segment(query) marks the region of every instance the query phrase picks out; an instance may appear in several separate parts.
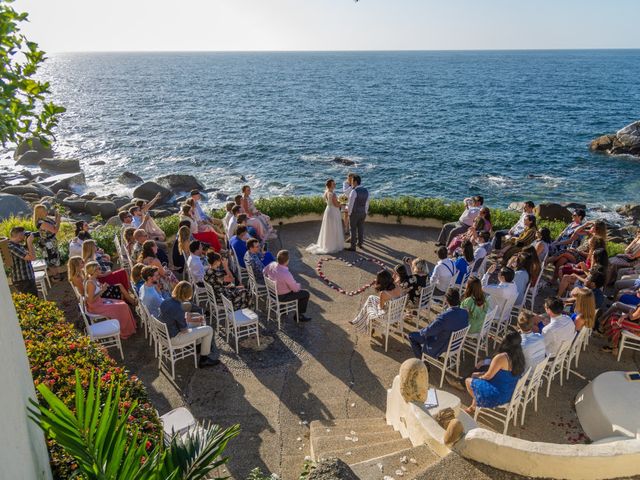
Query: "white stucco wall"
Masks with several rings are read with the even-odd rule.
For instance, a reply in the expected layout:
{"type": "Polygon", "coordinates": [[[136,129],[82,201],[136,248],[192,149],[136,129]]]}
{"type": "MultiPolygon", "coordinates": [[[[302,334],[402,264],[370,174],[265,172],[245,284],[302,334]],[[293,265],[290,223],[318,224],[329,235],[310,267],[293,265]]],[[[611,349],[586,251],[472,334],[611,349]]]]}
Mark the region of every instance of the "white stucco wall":
{"type": "Polygon", "coordinates": [[[50,469],[47,449],[42,431],[27,417],[28,398],[35,398],[35,391],[23,341],[4,270],[0,268],[0,366],[0,430],[0,479],[31,480],[41,479],[47,480],[52,478],[50,469]]]}

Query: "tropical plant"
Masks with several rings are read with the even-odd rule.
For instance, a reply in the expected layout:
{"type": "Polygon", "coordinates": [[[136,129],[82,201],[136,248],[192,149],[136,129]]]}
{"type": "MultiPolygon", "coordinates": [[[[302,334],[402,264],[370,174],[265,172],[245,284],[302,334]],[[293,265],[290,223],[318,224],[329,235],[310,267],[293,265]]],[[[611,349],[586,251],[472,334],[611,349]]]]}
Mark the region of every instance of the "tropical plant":
{"type": "Polygon", "coordinates": [[[156,219],[156,222],[167,238],[169,238],[176,235],[177,233],[180,220],[178,215],[172,215],[162,218],[156,219]]]}
{"type": "MultiPolygon", "coordinates": [[[[101,375],[92,375],[86,394],[80,382],[80,375],[76,372],[75,404],[72,410],[42,383],[37,388],[43,399],[43,404],[30,400],[29,416],[45,433],[47,437],[53,439],[71,456],[76,460],[78,467],[77,472],[89,480],[195,480],[207,478],[210,473],[227,462],[229,458],[222,456],[228,442],[239,434],[239,424],[223,429],[217,426],[200,426],[196,429],[191,429],[183,435],[174,434],[169,445],[165,448],[160,444],[153,445],[147,436],[141,435],[137,428],[130,437],[127,431],[128,418],[138,404],[135,400],[123,409],[121,399],[122,389],[119,383],[110,383],[105,396],[101,375]]],[[[220,479],[227,477],[212,477],[220,479]]]]}
{"type": "Polygon", "coordinates": [[[0,0],[0,142],[4,146],[9,142],[17,144],[27,139],[39,137],[44,144],[49,144],[53,137],[53,130],[58,125],[59,116],[66,109],[46,100],[51,91],[49,82],[36,79],[36,74],[40,66],[46,59],[45,54],[36,43],[28,40],[20,31],[20,23],[27,21],[28,14],[18,12],[11,7],[12,0],[0,0]]]}

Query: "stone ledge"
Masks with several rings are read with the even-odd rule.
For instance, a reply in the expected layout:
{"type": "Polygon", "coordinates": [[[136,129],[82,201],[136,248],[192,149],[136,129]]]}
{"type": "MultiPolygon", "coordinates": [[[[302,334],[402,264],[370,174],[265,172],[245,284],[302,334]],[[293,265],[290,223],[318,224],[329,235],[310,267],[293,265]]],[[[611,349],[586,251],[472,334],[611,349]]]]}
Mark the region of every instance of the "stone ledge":
{"type": "MultiPolygon", "coordinates": [[[[443,224],[441,220],[430,218],[415,218],[404,216],[399,217],[395,216],[369,215],[366,220],[367,222],[392,225],[398,225],[413,226],[427,228],[441,228],[443,224]]],[[[289,218],[272,218],[271,221],[273,225],[284,224],[292,224],[308,222],[322,221],[323,215],[321,214],[305,214],[301,215],[297,215],[289,218]]]]}

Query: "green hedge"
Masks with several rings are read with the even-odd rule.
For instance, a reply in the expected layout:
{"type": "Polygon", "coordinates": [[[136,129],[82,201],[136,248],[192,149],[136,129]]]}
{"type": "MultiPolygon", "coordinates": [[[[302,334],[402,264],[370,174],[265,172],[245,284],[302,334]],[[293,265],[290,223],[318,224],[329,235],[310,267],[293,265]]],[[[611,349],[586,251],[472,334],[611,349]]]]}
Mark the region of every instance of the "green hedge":
{"type": "MultiPolygon", "coordinates": [[[[162,427],[155,410],[149,402],[144,385],[134,376],[130,376],[126,369],[117,365],[104,349],[76,330],[71,323],[66,321],[63,313],[54,302],[43,301],[31,295],[15,294],[13,299],[22,332],[35,385],[46,384],[71,410],[75,409],[75,387],[76,383],[75,370],[79,372],[83,387],[87,387],[93,370],[102,372],[103,388],[107,391],[112,382],[118,381],[122,386],[121,406],[125,412],[135,399],[138,403],[129,418],[129,434],[137,428],[151,439],[152,445],[162,441],[162,427]]],[[[72,458],[63,452],[54,440],[49,440],[48,445],[54,478],[70,478],[77,467],[72,458]]]]}

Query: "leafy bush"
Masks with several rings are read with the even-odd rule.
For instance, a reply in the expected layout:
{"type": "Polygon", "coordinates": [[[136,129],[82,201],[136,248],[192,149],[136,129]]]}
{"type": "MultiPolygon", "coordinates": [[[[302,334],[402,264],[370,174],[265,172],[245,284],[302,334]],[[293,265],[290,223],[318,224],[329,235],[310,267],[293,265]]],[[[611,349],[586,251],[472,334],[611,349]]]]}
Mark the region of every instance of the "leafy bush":
{"type": "Polygon", "coordinates": [[[176,235],[178,231],[178,227],[180,222],[178,215],[173,215],[166,217],[155,220],[157,224],[162,230],[166,236],[168,238],[176,235]]]}
{"type": "Polygon", "coordinates": [[[627,245],[618,243],[608,242],[607,243],[606,248],[608,256],[612,257],[616,255],[624,253],[625,250],[627,245]]]}
{"type": "Polygon", "coordinates": [[[116,249],[114,241],[114,236],[120,233],[120,228],[116,226],[110,225],[105,225],[91,232],[92,239],[94,239],[99,247],[112,257],[116,255],[116,249]]]}
{"type": "MultiPolygon", "coordinates": [[[[136,431],[148,436],[152,446],[162,441],[162,428],[154,408],[149,402],[144,385],[134,376],[130,376],[126,369],[117,365],[104,349],[76,330],[73,325],[65,320],[63,312],[53,302],[43,301],[31,295],[15,294],[13,300],[20,324],[35,385],[45,384],[72,411],[75,407],[75,395],[76,379],[74,372],[78,373],[83,388],[87,390],[93,370],[102,372],[101,381],[106,392],[112,383],[121,384],[121,406],[125,411],[137,402],[127,419],[127,431],[130,436],[136,431]]],[[[69,478],[78,467],[74,459],[62,450],[55,440],[49,439],[48,444],[52,468],[56,478],[69,478]]]]}

